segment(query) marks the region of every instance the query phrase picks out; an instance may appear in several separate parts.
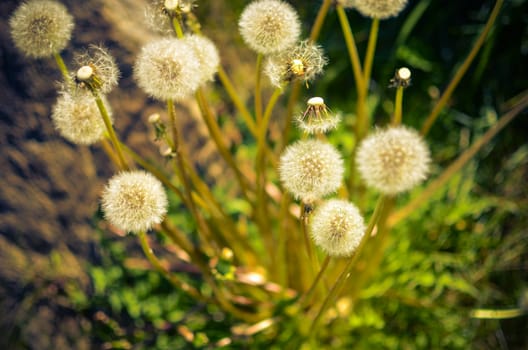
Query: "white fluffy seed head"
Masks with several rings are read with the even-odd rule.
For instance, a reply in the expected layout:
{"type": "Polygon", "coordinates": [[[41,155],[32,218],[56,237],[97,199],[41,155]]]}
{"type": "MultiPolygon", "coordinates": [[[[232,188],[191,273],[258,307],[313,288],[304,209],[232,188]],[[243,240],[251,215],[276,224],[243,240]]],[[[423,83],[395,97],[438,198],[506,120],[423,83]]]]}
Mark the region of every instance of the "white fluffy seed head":
{"type": "Polygon", "coordinates": [[[183,39],[194,51],[200,65],[201,80],[201,84],[211,81],[213,81],[215,75],[218,69],[220,62],[218,51],[214,43],[207,37],[196,35],[189,35],[183,39]]]}
{"type": "Polygon", "coordinates": [[[9,21],[12,38],[17,48],[28,57],[38,58],[51,56],[65,48],[71,38],[71,34],[74,26],[73,18],[69,13],[64,5],[55,1],[45,0],[32,0],[21,4],[14,12],[9,21]]]}
{"type": "Polygon", "coordinates": [[[112,177],[105,188],[102,197],[102,208],[106,219],[112,224],[125,231],[134,232],[147,231],[155,224],[161,223],[167,212],[168,202],[165,191],[160,181],[156,179],[153,175],[144,171],[136,171],[125,171],[112,177]]]}
{"type": "MultiPolygon", "coordinates": [[[[104,137],[105,125],[92,94],[85,90],[74,89],[69,91],[61,91],[56,103],[53,108],[51,118],[55,127],[64,138],[76,144],[88,145],[99,141],[104,137]]],[[[110,116],[113,115],[104,95],[102,99],[110,116]]]]}
{"type": "Polygon", "coordinates": [[[317,140],[301,140],[292,145],[288,146],[281,156],[279,166],[279,173],[280,179],[284,186],[296,199],[300,199],[307,203],[312,203],[312,202],[336,191],[341,184],[344,171],[343,161],[338,151],[330,144],[317,140]]]}
{"type": "Polygon", "coordinates": [[[385,19],[396,16],[402,11],[407,4],[408,0],[341,0],[344,7],[355,8],[364,16],[374,18],[385,19]]]}
{"type": "Polygon", "coordinates": [[[312,81],[323,72],[323,68],[328,62],[321,47],[307,41],[301,41],[298,45],[288,50],[283,51],[275,55],[270,56],[266,61],[264,68],[264,72],[268,77],[273,86],[282,87],[289,82],[296,79],[302,80],[307,84],[312,81]]]}
{"type": "Polygon", "coordinates": [[[276,0],[256,0],[247,5],[241,15],[239,22],[239,28],[242,38],[249,47],[259,53],[266,54],[276,53],[284,50],[294,45],[301,33],[301,25],[297,13],[293,7],[284,1],[276,0]]]}
{"type": "Polygon", "coordinates": [[[311,218],[310,225],[310,232],[315,244],[325,251],[329,256],[336,257],[347,257],[351,255],[359,245],[366,229],[364,220],[357,207],[353,204],[344,200],[333,199],[324,202],[315,210],[311,218]]]}
{"type": "Polygon", "coordinates": [[[414,130],[402,126],[398,126],[376,131],[363,140],[357,151],[356,162],[362,178],[368,186],[372,187],[385,194],[394,195],[411,189],[425,180],[429,172],[430,158],[430,150],[420,135],[414,130]]]}
{"type": "Polygon", "coordinates": [[[113,57],[109,53],[107,49],[103,47],[95,45],[90,45],[86,51],[75,53],[74,61],[78,69],[74,74],[74,78],[89,85],[104,94],[109,93],[113,88],[117,86],[120,75],[119,69],[113,57]],[[91,75],[86,79],[80,79],[83,77],[79,77],[79,73],[83,74],[84,72],[88,73],[91,68],[91,75]]]}
{"type": "Polygon", "coordinates": [[[192,48],[182,39],[168,38],[163,38],[145,45],[142,49],[136,61],[134,68],[135,77],[139,86],[148,94],[154,98],[164,101],[170,99],[178,101],[184,100],[194,94],[201,82],[202,74],[200,70],[200,64],[192,48]]]}

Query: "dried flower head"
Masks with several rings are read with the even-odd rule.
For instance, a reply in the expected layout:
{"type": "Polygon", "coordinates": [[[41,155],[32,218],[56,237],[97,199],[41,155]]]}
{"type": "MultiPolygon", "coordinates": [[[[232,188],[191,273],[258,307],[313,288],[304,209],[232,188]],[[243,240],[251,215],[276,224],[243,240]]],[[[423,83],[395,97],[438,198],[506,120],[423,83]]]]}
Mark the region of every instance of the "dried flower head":
{"type": "Polygon", "coordinates": [[[308,107],[305,112],[297,117],[297,124],[301,130],[309,134],[323,133],[336,128],[340,120],[340,116],[331,112],[326,105],[323,98],[319,97],[312,97],[307,102],[308,107]]]}
{"type": "Polygon", "coordinates": [[[48,57],[60,52],[69,42],[74,25],[73,18],[69,13],[65,6],[55,1],[43,0],[33,0],[21,4],[14,12],[9,21],[13,40],[17,48],[27,56],[35,58],[48,57]]]}
{"type": "Polygon", "coordinates": [[[356,163],[361,176],[367,185],[376,189],[383,193],[391,195],[407,191],[425,180],[428,174],[430,161],[430,153],[426,144],[417,132],[402,126],[398,126],[376,131],[365,139],[360,144],[357,152],[356,163]]]}
{"type": "Polygon", "coordinates": [[[396,16],[402,11],[407,4],[408,0],[339,0],[343,7],[348,8],[355,8],[364,16],[374,18],[385,19],[396,16]]]}
{"type": "Polygon", "coordinates": [[[315,244],[323,249],[329,256],[338,257],[346,257],[351,255],[359,245],[366,229],[364,220],[357,207],[353,204],[344,200],[333,199],[323,202],[313,213],[310,224],[310,232],[315,244]]]}
{"type": "Polygon", "coordinates": [[[201,82],[202,73],[200,71],[200,64],[192,48],[183,39],[163,38],[145,45],[142,49],[136,61],[134,68],[134,74],[139,86],[147,93],[153,97],[160,100],[166,100],[171,99],[178,100],[182,100],[194,94],[201,82]]]}
{"type": "MultiPolygon", "coordinates": [[[[64,138],[76,144],[81,144],[88,145],[97,142],[103,138],[106,130],[104,122],[92,95],[87,90],[73,89],[71,90],[62,90],[53,109],[51,118],[55,127],[64,138]]],[[[102,98],[110,117],[113,115],[104,96],[102,98]]]]}
{"type": "Polygon", "coordinates": [[[153,175],[144,171],[136,171],[138,170],[119,173],[111,178],[104,190],[102,197],[102,208],[106,219],[112,224],[126,231],[136,232],[149,230],[155,224],[161,223],[167,211],[168,202],[166,194],[160,181],[156,179],[153,175]]]}
{"type": "Polygon", "coordinates": [[[77,69],[74,73],[74,81],[76,81],[83,87],[88,87],[91,89],[96,89],[105,94],[109,92],[116,86],[117,86],[120,73],[114,59],[105,48],[91,44],[88,49],[81,53],[77,53],[74,57],[74,59],[77,69]]]}
{"type": "Polygon", "coordinates": [[[239,29],[243,39],[249,47],[259,53],[266,54],[276,53],[284,50],[294,45],[300,36],[301,30],[300,22],[297,13],[293,7],[287,3],[279,0],[256,0],[247,5],[241,15],[239,22],[239,29]]]}
{"type": "Polygon", "coordinates": [[[203,36],[193,35],[189,35],[183,39],[194,51],[200,65],[201,80],[202,84],[213,80],[214,76],[218,70],[218,68],[220,61],[218,51],[214,43],[208,38],[203,36]]]}
{"type": "Polygon", "coordinates": [[[398,69],[397,69],[395,73],[393,78],[390,80],[389,87],[398,88],[396,87],[401,87],[405,88],[411,85],[411,71],[406,67],[402,67],[398,69]]]}
{"type": "Polygon", "coordinates": [[[302,41],[296,47],[283,51],[276,55],[270,56],[267,60],[264,68],[264,72],[268,77],[273,85],[277,87],[281,87],[285,84],[295,79],[300,79],[304,80],[306,84],[314,79],[323,72],[323,68],[328,62],[321,47],[306,41],[302,41]]]}
{"type": "Polygon", "coordinates": [[[297,199],[301,199],[306,203],[310,203],[327,195],[336,191],[341,184],[344,171],[343,161],[338,151],[331,144],[317,140],[301,140],[292,145],[288,146],[280,158],[279,171],[280,179],[286,189],[297,199]]]}

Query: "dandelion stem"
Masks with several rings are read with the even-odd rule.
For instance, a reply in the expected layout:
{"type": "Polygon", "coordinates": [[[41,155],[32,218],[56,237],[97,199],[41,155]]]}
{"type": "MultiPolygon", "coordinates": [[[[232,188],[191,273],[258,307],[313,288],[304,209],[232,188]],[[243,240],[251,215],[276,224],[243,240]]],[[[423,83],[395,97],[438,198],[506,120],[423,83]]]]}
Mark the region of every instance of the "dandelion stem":
{"type": "Polygon", "coordinates": [[[402,120],[402,110],[403,92],[404,88],[403,86],[399,86],[396,91],[395,102],[395,108],[392,123],[393,127],[394,126],[401,124],[402,120]]]}
{"type": "Polygon", "coordinates": [[[374,58],[374,53],[375,53],[378,35],[379,29],[379,18],[375,18],[372,20],[371,27],[366,54],[364,65],[364,80],[365,84],[364,88],[368,90],[369,83],[371,75],[373,62],[374,58]]]}
{"type": "Polygon", "coordinates": [[[261,123],[262,117],[262,104],[261,87],[262,69],[263,55],[259,53],[257,56],[256,65],[255,93],[254,99],[255,107],[254,105],[257,124],[258,125],[261,123]]]}
{"type": "Polygon", "coordinates": [[[307,212],[307,205],[303,201],[301,208],[300,220],[301,224],[301,228],[305,245],[306,250],[311,268],[312,276],[315,274],[318,269],[318,263],[314,251],[311,240],[309,236],[308,227],[309,215],[307,212]]]}
{"type": "Polygon", "coordinates": [[[172,19],[172,25],[177,38],[182,38],[184,35],[179,19],[180,18],[174,17],[172,19]]]}
{"type": "Polygon", "coordinates": [[[447,103],[452,94],[467,71],[486,39],[488,34],[492,27],[498,15],[503,4],[504,0],[497,0],[493,9],[482,31],[477,39],[468,55],[458,69],[442,95],[426,119],[422,127],[420,132],[423,136],[427,135],[432,126],[447,103]]]}
{"type": "Polygon", "coordinates": [[[229,78],[224,69],[220,66],[218,69],[218,76],[225,89],[235,106],[238,110],[246,125],[253,136],[257,137],[258,132],[257,131],[256,125],[250,113],[243,102],[241,100],[232,83],[229,78]]]}
{"type": "Polygon", "coordinates": [[[54,55],[53,55],[58,67],[61,72],[68,87],[72,84],[71,77],[70,78],[69,72],[64,62],[60,53],[54,53],[54,55]]]}
{"type": "Polygon", "coordinates": [[[123,170],[129,170],[129,167],[123,155],[120,145],[120,143],[114,129],[107,110],[97,90],[91,89],[92,93],[95,99],[97,106],[102,117],[107,131],[118,158],[119,160],[119,167],[123,170]]]}
{"type": "Polygon", "coordinates": [[[329,255],[327,255],[322,264],[317,275],[316,276],[307,292],[302,296],[298,303],[300,305],[301,309],[306,305],[304,304],[309,304],[314,293],[328,266],[331,259],[329,255]]]}

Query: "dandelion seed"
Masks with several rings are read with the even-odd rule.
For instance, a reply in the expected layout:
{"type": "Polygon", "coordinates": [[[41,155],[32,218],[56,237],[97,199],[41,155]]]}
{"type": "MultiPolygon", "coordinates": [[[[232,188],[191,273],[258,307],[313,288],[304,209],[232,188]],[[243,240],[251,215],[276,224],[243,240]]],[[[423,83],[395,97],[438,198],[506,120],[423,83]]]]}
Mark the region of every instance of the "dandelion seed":
{"type": "Polygon", "coordinates": [[[126,171],[118,174],[112,177],[105,188],[102,197],[102,208],[106,219],[112,224],[126,231],[136,232],[149,230],[153,225],[161,223],[167,212],[168,200],[162,184],[151,174],[144,171],[126,171]]]}
{"type": "Polygon", "coordinates": [[[321,97],[312,97],[307,102],[308,106],[305,112],[297,117],[297,124],[301,130],[309,134],[323,133],[336,128],[340,120],[339,115],[332,113],[328,108],[321,97]]]}
{"type": "Polygon", "coordinates": [[[357,249],[366,230],[364,220],[357,207],[353,204],[343,200],[334,199],[323,202],[313,213],[310,223],[310,232],[315,244],[325,251],[329,256],[338,257],[345,257],[349,256],[357,249]]]}
{"type": "Polygon", "coordinates": [[[396,16],[402,11],[407,4],[408,0],[338,0],[344,8],[354,8],[364,16],[374,18],[385,19],[396,16]]]}
{"type": "Polygon", "coordinates": [[[182,100],[193,95],[201,83],[202,73],[200,70],[200,64],[193,50],[183,39],[164,38],[150,43],[143,47],[136,61],[134,68],[135,77],[139,86],[147,93],[154,98],[165,101],[169,99],[182,100]]]}
{"type": "MultiPolygon", "coordinates": [[[[76,89],[66,91],[66,90],[61,91],[56,103],[53,108],[52,115],[52,121],[55,127],[64,138],[76,144],[88,145],[100,141],[104,136],[106,130],[105,125],[93,97],[88,91],[76,89]]],[[[105,97],[101,96],[104,104],[111,118],[112,115],[111,111],[105,97]]]]}
{"type": "Polygon", "coordinates": [[[74,26],[73,18],[68,12],[65,6],[55,1],[43,0],[36,0],[23,3],[15,10],[9,21],[11,31],[11,35],[17,48],[28,57],[39,58],[52,56],[65,48],[71,38],[71,34],[74,26]]]}
{"type": "Polygon", "coordinates": [[[270,56],[267,60],[264,67],[264,72],[268,77],[273,86],[282,87],[287,83],[296,79],[301,79],[307,84],[312,81],[323,72],[323,68],[328,62],[321,47],[306,41],[302,41],[295,47],[275,55],[270,56]]]}
{"type": "Polygon", "coordinates": [[[293,7],[287,3],[279,0],[258,0],[250,3],[242,12],[239,22],[239,29],[245,43],[252,49],[259,53],[266,54],[276,53],[293,46],[300,36],[301,30],[300,22],[297,13],[293,7]]]}
{"type": "Polygon", "coordinates": [[[372,187],[385,194],[394,195],[411,189],[425,180],[429,172],[430,154],[428,147],[419,134],[415,131],[402,126],[397,126],[375,132],[362,141],[357,151],[356,162],[362,178],[368,186],[372,187]]]}
{"type": "Polygon", "coordinates": [[[286,189],[297,199],[301,199],[306,203],[310,203],[327,195],[336,191],[341,184],[344,171],[343,161],[338,151],[330,144],[317,140],[301,140],[286,148],[280,158],[279,171],[280,179],[286,189]]]}
{"type": "Polygon", "coordinates": [[[74,60],[78,68],[73,77],[81,86],[87,86],[91,89],[95,89],[105,94],[110,92],[113,88],[117,86],[120,73],[114,59],[105,48],[96,45],[92,45],[84,52],[78,53],[74,56],[74,60]]]}

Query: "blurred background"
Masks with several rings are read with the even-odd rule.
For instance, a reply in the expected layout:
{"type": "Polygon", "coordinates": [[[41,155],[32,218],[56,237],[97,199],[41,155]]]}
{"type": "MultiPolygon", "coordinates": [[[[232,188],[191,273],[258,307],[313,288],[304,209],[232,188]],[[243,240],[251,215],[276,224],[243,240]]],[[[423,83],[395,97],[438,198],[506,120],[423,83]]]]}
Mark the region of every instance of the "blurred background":
{"type": "MultiPolygon", "coordinates": [[[[80,147],[67,142],[54,131],[50,118],[60,75],[52,60],[33,60],[25,58],[12,46],[7,19],[21,1],[3,0],[0,4],[0,172],[3,182],[0,189],[0,349],[174,349],[215,348],[214,342],[230,336],[230,327],[236,322],[213,310],[209,310],[175,291],[142,260],[133,237],[123,237],[107,229],[98,212],[98,196],[104,184],[114,171],[99,146],[80,147]]],[[[526,111],[494,139],[431,203],[398,227],[379,275],[371,282],[355,315],[347,321],[354,329],[328,348],[429,349],[528,349],[528,200],[528,124],[526,111]],[[525,309],[524,316],[502,319],[471,318],[472,309],[525,309]]],[[[487,18],[495,1],[454,1],[410,0],[407,8],[398,18],[382,21],[371,85],[373,117],[377,124],[385,124],[392,110],[393,91],[386,87],[396,68],[407,65],[413,72],[413,84],[405,93],[403,121],[418,128],[468,51],[487,18]]],[[[528,88],[528,0],[510,0],[505,3],[492,33],[428,137],[435,158],[435,175],[507,111],[528,88]]],[[[154,35],[143,24],[145,0],[68,0],[64,2],[77,21],[71,45],[63,52],[67,64],[74,51],[93,43],[106,45],[117,61],[122,73],[119,89],[110,94],[116,127],[123,140],[146,157],[159,157],[146,122],[149,115],[164,108],[137,89],[131,75],[136,52],[154,35]]],[[[204,31],[220,47],[222,62],[244,99],[249,99],[254,54],[245,47],[236,30],[237,17],[248,1],[198,1],[196,10],[204,31]]],[[[330,60],[324,78],[312,85],[310,94],[324,96],[331,109],[343,112],[346,121],[354,106],[355,94],[350,65],[335,12],[331,10],[319,38],[330,60]]],[[[180,106],[187,149],[195,154],[200,170],[214,182],[225,168],[210,144],[193,102],[180,106]]],[[[211,97],[230,143],[238,146],[243,138],[229,114],[233,109],[224,94],[211,92],[211,97]]],[[[264,334],[253,339],[233,339],[229,348],[284,348],[289,333],[285,329],[283,336],[264,334]]],[[[349,16],[360,53],[364,52],[371,21],[350,10],[349,16]]],[[[290,1],[299,11],[307,35],[321,1],[290,1]]],[[[335,142],[342,142],[344,130],[336,132],[335,142]]]]}

